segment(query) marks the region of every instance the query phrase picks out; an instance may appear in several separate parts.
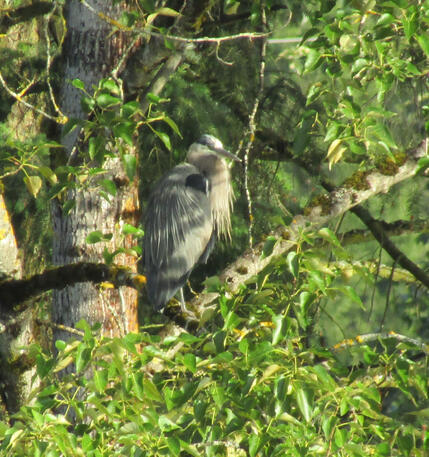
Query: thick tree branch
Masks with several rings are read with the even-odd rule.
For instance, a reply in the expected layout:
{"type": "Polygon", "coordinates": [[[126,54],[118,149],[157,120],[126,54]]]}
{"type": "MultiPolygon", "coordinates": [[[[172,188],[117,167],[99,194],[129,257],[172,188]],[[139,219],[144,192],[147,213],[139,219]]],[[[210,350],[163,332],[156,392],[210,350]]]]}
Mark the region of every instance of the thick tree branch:
{"type": "Polygon", "coordinates": [[[360,206],[356,206],[350,210],[359,217],[369,229],[382,248],[387,252],[398,265],[407,270],[417,279],[429,289],[429,275],[427,274],[421,269],[411,260],[391,241],[383,227],[383,224],[379,221],[374,219],[366,209],[360,206]]]}
{"type": "Polygon", "coordinates": [[[16,280],[6,280],[0,282],[0,312],[3,314],[19,310],[14,310],[14,306],[39,295],[44,292],[54,289],[63,289],[64,287],[83,282],[91,282],[96,283],[108,282],[117,287],[124,286],[129,286],[140,290],[145,281],[144,277],[133,272],[129,268],[111,265],[92,263],[82,263],[70,264],[49,269],[40,274],[37,274],[29,278],[16,280]]]}
{"type": "MultiPolygon", "coordinates": [[[[417,169],[417,161],[427,153],[426,139],[417,147],[407,152],[408,159],[400,166],[395,175],[384,175],[375,170],[365,176],[366,185],[364,189],[359,190],[346,186],[334,189],[327,195],[322,196],[317,204],[309,209],[308,214],[296,216],[289,227],[280,227],[272,233],[278,239],[270,256],[262,257],[264,242],[259,243],[251,250],[247,250],[243,255],[224,270],[220,277],[221,282],[226,284],[231,293],[237,291],[240,285],[260,273],[275,257],[283,255],[294,248],[302,233],[310,228],[314,230],[327,224],[334,219],[379,193],[385,193],[396,184],[413,177],[417,169]]],[[[196,310],[205,308],[216,299],[217,294],[203,294],[192,301],[192,308],[196,310]]]]}
{"type": "MultiPolygon", "coordinates": [[[[374,238],[378,241],[380,245],[391,257],[396,263],[409,272],[418,280],[429,289],[429,276],[410,259],[393,243],[389,237],[384,223],[375,219],[371,216],[370,212],[360,205],[356,205],[350,209],[368,228],[371,232],[374,238]]],[[[333,186],[325,182],[322,184],[328,191],[334,191],[333,186]]]]}
{"type": "MultiPolygon", "coordinates": [[[[311,228],[313,230],[327,224],[333,219],[356,207],[360,203],[382,192],[387,192],[392,186],[413,176],[417,168],[417,160],[426,153],[426,141],[407,153],[408,159],[393,176],[383,175],[376,171],[365,176],[369,187],[359,191],[348,187],[342,187],[334,189],[309,211],[309,214],[296,216],[289,227],[280,227],[272,233],[278,239],[271,254],[262,258],[264,242],[260,243],[253,248],[248,250],[220,275],[221,281],[226,284],[231,292],[235,292],[244,283],[259,273],[276,257],[284,254],[295,247],[301,233],[311,228]]],[[[127,286],[142,290],[145,278],[122,267],[90,263],[79,263],[54,268],[28,279],[0,281],[0,312],[7,313],[12,311],[14,306],[50,289],[61,289],[68,285],[89,281],[96,283],[105,282],[113,283],[116,287],[127,286]]],[[[429,286],[425,273],[421,271],[395,247],[397,251],[391,251],[398,257],[398,264],[415,275],[423,284],[429,286]]],[[[191,306],[200,316],[207,306],[215,300],[218,294],[205,292],[194,299],[191,306]]],[[[380,222],[374,221],[381,226],[374,228],[374,222],[368,221],[369,225],[376,231],[379,241],[383,240],[383,247],[386,246],[386,235],[380,222]]]]}

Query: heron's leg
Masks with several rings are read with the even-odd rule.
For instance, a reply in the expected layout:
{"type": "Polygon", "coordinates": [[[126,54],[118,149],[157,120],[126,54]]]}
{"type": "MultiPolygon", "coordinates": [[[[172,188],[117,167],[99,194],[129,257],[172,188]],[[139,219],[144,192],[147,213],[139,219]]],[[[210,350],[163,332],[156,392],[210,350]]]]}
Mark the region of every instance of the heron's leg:
{"type": "Polygon", "coordinates": [[[178,292],[178,296],[182,313],[186,316],[191,320],[197,320],[195,314],[191,311],[187,309],[186,304],[184,297],[183,287],[181,288],[180,288],[178,292]]]}
{"type": "Polygon", "coordinates": [[[179,290],[179,299],[182,310],[186,309],[186,305],[184,297],[183,287],[182,286],[179,290]]]}

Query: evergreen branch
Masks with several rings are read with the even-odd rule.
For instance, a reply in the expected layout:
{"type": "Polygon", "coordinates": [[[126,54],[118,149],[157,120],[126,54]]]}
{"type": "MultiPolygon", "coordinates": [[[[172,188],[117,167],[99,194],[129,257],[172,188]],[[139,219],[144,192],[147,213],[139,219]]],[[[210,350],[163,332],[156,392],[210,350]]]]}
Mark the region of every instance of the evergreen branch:
{"type": "MultiPolygon", "coordinates": [[[[159,95],[167,83],[171,75],[175,72],[177,68],[183,60],[183,53],[175,52],[167,60],[161,67],[146,89],[144,94],[152,93],[156,95],[159,95]]],[[[150,106],[150,100],[146,97],[142,97],[141,107],[144,114],[150,106]]]]}
{"type": "Polygon", "coordinates": [[[50,12],[52,8],[52,2],[44,1],[40,1],[38,2],[34,2],[29,5],[19,7],[15,9],[1,9],[0,29],[0,33],[4,33],[11,27],[20,23],[31,20],[35,18],[46,14],[50,12]]]}

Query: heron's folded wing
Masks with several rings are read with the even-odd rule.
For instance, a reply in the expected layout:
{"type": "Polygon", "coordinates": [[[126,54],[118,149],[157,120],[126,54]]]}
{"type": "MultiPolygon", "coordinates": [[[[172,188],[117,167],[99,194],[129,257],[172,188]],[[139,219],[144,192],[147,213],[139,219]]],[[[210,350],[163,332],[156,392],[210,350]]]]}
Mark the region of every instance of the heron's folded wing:
{"type": "Polygon", "coordinates": [[[192,269],[204,253],[213,233],[213,226],[206,179],[196,172],[191,173],[194,167],[183,168],[179,166],[163,179],[155,189],[150,199],[146,213],[144,250],[147,280],[147,286],[149,298],[156,308],[162,308],[166,303],[186,281],[192,269]]]}

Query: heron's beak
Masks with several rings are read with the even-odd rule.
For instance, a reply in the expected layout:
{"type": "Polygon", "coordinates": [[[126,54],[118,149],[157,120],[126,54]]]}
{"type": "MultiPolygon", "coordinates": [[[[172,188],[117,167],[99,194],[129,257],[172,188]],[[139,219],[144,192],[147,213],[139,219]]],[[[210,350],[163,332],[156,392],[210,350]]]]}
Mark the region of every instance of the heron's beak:
{"type": "Polygon", "coordinates": [[[225,157],[235,161],[240,162],[242,161],[239,157],[223,148],[216,148],[216,152],[225,157]]]}

